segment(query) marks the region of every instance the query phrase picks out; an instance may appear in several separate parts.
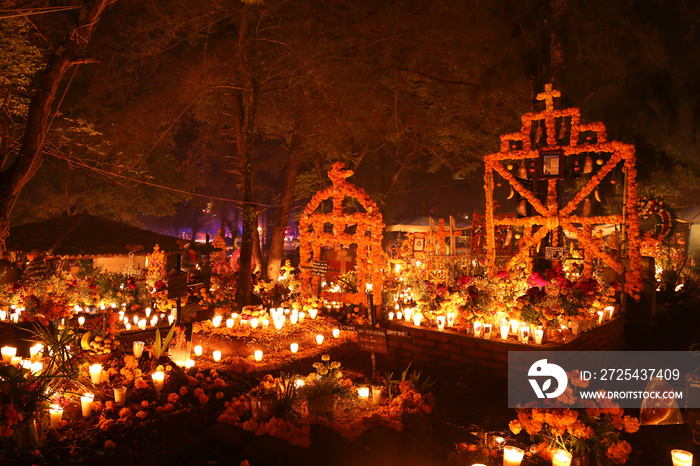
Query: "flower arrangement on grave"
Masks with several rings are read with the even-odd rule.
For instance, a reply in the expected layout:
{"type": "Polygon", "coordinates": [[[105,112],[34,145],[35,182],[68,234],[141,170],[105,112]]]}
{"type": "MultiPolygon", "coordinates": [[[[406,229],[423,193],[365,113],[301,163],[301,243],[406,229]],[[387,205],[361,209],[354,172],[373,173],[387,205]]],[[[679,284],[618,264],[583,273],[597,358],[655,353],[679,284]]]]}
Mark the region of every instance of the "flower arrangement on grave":
{"type": "Polygon", "coordinates": [[[588,381],[581,381],[577,370],[569,376],[571,384],[558,399],[563,401],[550,402],[547,408],[521,408],[517,410],[518,418],[510,422],[510,430],[517,435],[523,430],[529,435],[532,441],[537,443],[536,449],[539,455],[549,460],[554,450],[563,449],[572,453],[583,455],[589,454],[595,457],[601,465],[625,464],[632,450],[630,444],[619,437],[623,433],[633,433],[638,431],[640,424],[638,419],[624,414],[624,410],[614,403],[606,402],[599,404],[592,400],[584,400],[589,405],[585,408],[571,408],[577,391],[588,386],[588,381]]]}
{"type": "Polygon", "coordinates": [[[199,292],[201,296],[200,305],[214,310],[214,312],[220,315],[224,315],[231,314],[238,306],[236,300],[236,292],[235,279],[233,284],[226,280],[231,276],[223,276],[218,279],[216,283],[212,282],[211,289],[202,288],[199,292]]]}
{"type": "Polygon", "coordinates": [[[309,374],[304,380],[304,385],[299,388],[299,394],[308,404],[311,411],[314,405],[321,403],[332,398],[334,407],[336,401],[342,399],[353,399],[357,394],[352,388],[352,382],[343,378],[343,374],[341,370],[341,363],[338,361],[331,361],[330,355],[323,355],[320,362],[313,363],[315,371],[309,374]]]}

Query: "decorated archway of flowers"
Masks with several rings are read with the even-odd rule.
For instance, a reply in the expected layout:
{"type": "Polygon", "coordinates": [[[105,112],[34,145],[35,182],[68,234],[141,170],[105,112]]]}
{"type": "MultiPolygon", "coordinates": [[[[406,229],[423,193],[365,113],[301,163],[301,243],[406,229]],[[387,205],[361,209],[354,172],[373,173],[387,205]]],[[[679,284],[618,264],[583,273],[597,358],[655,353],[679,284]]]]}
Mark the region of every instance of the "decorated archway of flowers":
{"type": "MultiPolygon", "coordinates": [[[[539,244],[550,232],[555,233],[561,227],[578,241],[584,252],[584,275],[591,275],[593,257],[600,258],[603,262],[625,278],[627,292],[637,297],[642,288],[639,221],[637,209],[637,190],[634,146],[623,142],[607,140],[606,127],[600,122],[581,124],[579,108],[554,109],[554,98],[560,97],[560,93],[547,84],[543,93],[538,94],[537,99],[545,101],[545,111],[523,114],[521,131],[501,136],[501,151],[485,156],[486,225],[488,264],[491,274],[496,274],[496,257],[495,228],[500,225],[522,227],[524,231],[519,250],[506,264],[507,270],[524,261],[531,268],[530,248],[539,244]],[[543,204],[532,191],[528,190],[514,173],[516,164],[503,165],[503,161],[517,161],[521,163],[520,170],[526,170],[525,161],[537,162],[541,173],[545,173],[541,162],[544,151],[549,153],[560,151],[562,157],[576,157],[580,154],[598,154],[598,169],[591,178],[567,204],[559,208],[557,200],[557,178],[547,177],[547,201],[543,204]],[[605,177],[619,164],[623,164],[626,180],[622,214],[591,216],[585,212],[581,215],[575,215],[576,209],[598,186],[605,177]],[[504,178],[511,186],[534,210],[534,215],[523,218],[496,218],[494,214],[494,172],[504,178]],[[626,228],[627,248],[629,267],[625,270],[622,263],[603,250],[602,239],[593,237],[593,226],[602,224],[617,224],[626,228]]],[[[557,234],[552,234],[552,246],[556,246],[557,234]]]]}
{"type": "Polygon", "coordinates": [[[384,225],[382,216],[375,202],[361,189],[348,182],[347,178],[353,175],[353,171],[345,169],[344,163],[336,161],[328,175],[333,184],[315,194],[305,208],[299,223],[301,286],[302,296],[313,297],[321,278],[312,274],[312,264],[314,260],[321,260],[322,248],[333,248],[339,255],[343,246],[348,247],[353,244],[357,245],[356,257],[357,291],[353,293],[333,293],[329,291],[322,291],[322,297],[333,301],[357,304],[364,302],[366,284],[371,283],[375,303],[381,303],[382,279],[381,272],[383,255],[381,244],[384,225]],[[364,211],[345,212],[344,204],[347,197],[359,204],[364,211]],[[317,212],[325,200],[332,200],[332,211],[327,213],[317,212]],[[348,228],[356,226],[355,233],[348,233],[348,228]]]}

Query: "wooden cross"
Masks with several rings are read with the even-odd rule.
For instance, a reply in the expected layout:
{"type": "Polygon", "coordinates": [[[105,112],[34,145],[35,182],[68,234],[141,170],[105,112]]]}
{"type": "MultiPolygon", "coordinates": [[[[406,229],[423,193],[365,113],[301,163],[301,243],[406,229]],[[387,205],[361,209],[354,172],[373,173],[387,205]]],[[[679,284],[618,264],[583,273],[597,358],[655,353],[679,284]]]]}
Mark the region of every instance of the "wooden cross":
{"type": "Polygon", "coordinates": [[[546,105],[546,111],[553,111],[554,108],[553,101],[554,98],[559,98],[561,95],[560,91],[551,89],[553,84],[549,83],[545,85],[545,92],[540,93],[536,96],[537,100],[544,100],[546,105]]]}
{"type": "Polygon", "coordinates": [[[450,253],[454,254],[455,243],[454,238],[461,235],[461,230],[454,230],[454,219],[451,218],[450,227],[446,229],[444,223],[444,219],[439,220],[438,228],[436,230],[434,223],[434,221],[431,217],[430,232],[430,244],[436,244],[432,241],[437,241],[438,249],[438,254],[445,254],[446,245],[445,240],[446,238],[450,238],[451,249],[450,253]]]}

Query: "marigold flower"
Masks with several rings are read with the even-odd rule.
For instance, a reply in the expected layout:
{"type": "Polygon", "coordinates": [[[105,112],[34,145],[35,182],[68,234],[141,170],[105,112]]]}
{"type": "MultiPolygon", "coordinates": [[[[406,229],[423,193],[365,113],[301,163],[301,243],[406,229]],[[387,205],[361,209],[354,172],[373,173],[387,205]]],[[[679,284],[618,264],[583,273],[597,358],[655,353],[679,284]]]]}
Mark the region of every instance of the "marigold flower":
{"type": "Polygon", "coordinates": [[[111,440],[106,440],[104,444],[104,448],[114,448],[116,447],[116,443],[111,440]]]}
{"type": "Polygon", "coordinates": [[[136,417],[141,420],[145,419],[148,415],[147,412],[143,411],[139,411],[136,413],[136,417]]]}

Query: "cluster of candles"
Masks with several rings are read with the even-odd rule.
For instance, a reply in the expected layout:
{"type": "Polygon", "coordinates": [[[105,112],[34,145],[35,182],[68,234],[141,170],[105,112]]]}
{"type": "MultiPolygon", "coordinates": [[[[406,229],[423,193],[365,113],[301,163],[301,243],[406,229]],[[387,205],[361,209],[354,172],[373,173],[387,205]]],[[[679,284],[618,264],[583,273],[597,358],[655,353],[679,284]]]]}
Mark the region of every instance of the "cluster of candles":
{"type": "Polygon", "coordinates": [[[154,314],[152,308],[146,308],[144,312],[146,316],[140,315],[135,315],[132,317],[127,316],[124,310],[119,310],[119,320],[123,323],[125,330],[131,330],[133,326],[139,330],[145,330],[150,323],[150,327],[156,327],[160,324],[162,325],[166,320],[170,326],[174,323],[175,316],[172,312],[168,314],[162,312],[154,314]]]}
{"type": "MultiPolygon", "coordinates": [[[[233,328],[238,321],[240,326],[249,326],[254,329],[260,327],[267,329],[272,322],[277,330],[282,329],[287,320],[293,325],[299,323],[303,323],[306,317],[306,313],[295,309],[287,309],[281,308],[270,308],[267,314],[260,317],[255,317],[248,319],[244,316],[241,316],[237,313],[233,313],[226,319],[225,324],[227,328],[233,328]]],[[[219,328],[223,322],[223,316],[217,315],[211,319],[212,326],[219,328]]],[[[313,308],[308,311],[308,314],[311,319],[315,319],[318,314],[318,309],[313,308]]]]}
{"type": "Polygon", "coordinates": [[[371,396],[371,401],[373,405],[377,405],[380,403],[383,386],[373,386],[361,385],[357,387],[358,397],[362,400],[369,401],[371,396]]]}
{"type": "Polygon", "coordinates": [[[0,310],[0,321],[8,321],[18,323],[22,312],[26,309],[22,307],[16,307],[15,305],[11,305],[9,311],[4,309],[0,310]]]}
{"type": "Polygon", "coordinates": [[[42,344],[38,343],[30,348],[30,358],[28,359],[17,356],[17,348],[10,346],[3,346],[0,350],[0,355],[1,353],[3,363],[12,365],[18,368],[24,368],[29,370],[33,374],[39,374],[43,369],[43,364],[40,359],[44,348],[42,344]]]}

